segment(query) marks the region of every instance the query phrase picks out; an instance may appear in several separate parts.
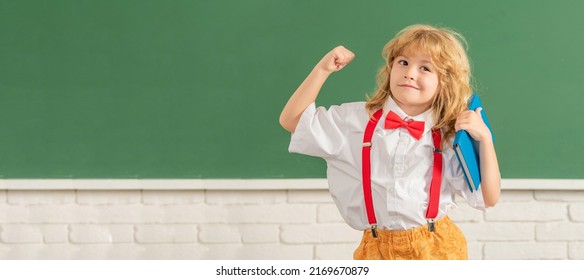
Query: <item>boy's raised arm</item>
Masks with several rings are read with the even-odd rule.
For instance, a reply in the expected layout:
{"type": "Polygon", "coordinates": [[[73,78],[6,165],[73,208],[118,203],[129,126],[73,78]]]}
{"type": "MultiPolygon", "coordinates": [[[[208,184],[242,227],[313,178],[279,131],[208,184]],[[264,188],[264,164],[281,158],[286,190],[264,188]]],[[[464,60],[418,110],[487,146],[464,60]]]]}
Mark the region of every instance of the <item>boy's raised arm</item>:
{"type": "Polygon", "coordinates": [[[280,116],[279,121],[283,128],[290,132],[294,132],[299,121],[302,113],[311,103],[315,101],[321,88],[330,74],[343,68],[353,60],[354,54],[349,50],[342,46],[338,46],[325,55],[314,68],[289,99],[280,116]]]}

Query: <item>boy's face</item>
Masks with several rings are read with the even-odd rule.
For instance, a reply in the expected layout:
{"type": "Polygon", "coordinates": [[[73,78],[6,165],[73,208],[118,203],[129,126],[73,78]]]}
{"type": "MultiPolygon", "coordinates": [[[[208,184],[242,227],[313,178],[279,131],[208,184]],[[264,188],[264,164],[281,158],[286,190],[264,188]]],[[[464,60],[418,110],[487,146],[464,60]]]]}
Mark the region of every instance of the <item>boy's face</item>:
{"type": "Polygon", "coordinates": [[[409,115],[414,116],[421,114],[431,107],[432,101],[437,92],[439,82],[437,70],[428,54],[421,52],[415,52],[411,51],[396,57],[393,63],[390,75],[390,90],[397,105],[409,115]]]}

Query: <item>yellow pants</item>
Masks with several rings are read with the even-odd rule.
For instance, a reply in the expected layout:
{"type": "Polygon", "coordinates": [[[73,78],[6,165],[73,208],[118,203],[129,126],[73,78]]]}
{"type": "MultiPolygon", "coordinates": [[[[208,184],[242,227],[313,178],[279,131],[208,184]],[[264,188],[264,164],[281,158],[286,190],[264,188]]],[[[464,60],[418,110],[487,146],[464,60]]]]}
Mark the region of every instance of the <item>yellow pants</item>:
{"type": "Polygon", "coordinates": [[[397,231],[378,229],[378,237],[374,239],[370,229],[364,231],[361,243],[354,253],[354,260],[423,260],[442,259],[463,260],[468,258],[466,239],[458,227],[447,216],[435,222],[435,232],[430,232],[427,225],[414,228],[409,230],[397,231]]]}

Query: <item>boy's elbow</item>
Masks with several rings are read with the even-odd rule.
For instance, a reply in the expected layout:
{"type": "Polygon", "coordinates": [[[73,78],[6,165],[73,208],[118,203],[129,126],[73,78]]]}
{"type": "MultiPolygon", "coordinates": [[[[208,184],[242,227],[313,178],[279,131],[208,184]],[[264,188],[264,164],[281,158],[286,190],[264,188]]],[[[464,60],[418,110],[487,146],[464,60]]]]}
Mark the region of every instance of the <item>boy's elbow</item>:
{"type": "Polygon", "coordinates": [[[279,120],[280,125],[286,130],[291,133],[293,133],[295,130],[299,120],[295,120],[292,118],[286,117],[282,114],[281,113],[279,120]]]}
{"type": "Polygon", "coordinates": [[[500,188],[496,191],[485,196],[484,195],[484,199],[485,207],[487,208],[495,206],[498,202],[500,197],[500,188]]]}
{"type": "Polygon", "coordinates": [[[498,200],[498,197],[493,199],[487,200],[485,198],[485,207],[488,208],[493,207],[497,204],[498,200]]]}
{"type": "Polygon", "coordinates": [[[495,206],[498,202],[501,192],[501,179],[500,175],[492,177],[489,177],[483,181],[481,181],[483,190],[482,192],[485,205],[487,208],[495,206]]]}
{"type": "Polygon", "coordinates": [[[289,120],[281,115],[279,119],[279,122],[282,127],[287,131],[291,133],[293,133],[295,129],[295,127],[292,127],[289,120]]]}

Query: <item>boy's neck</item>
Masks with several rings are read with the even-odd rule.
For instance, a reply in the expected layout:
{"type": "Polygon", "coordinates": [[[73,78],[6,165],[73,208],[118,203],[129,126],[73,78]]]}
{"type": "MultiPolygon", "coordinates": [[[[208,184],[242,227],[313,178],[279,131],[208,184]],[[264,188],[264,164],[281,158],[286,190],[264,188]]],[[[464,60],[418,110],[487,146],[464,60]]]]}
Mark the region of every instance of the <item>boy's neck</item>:
{"type": "Polygon", "coordinates": [[[392,99],[399,108],[406,114],[411,117],[414,117],[424,113],[431,109],[431,106],[423,106],[425,107],[417,106],[412,106],[403,104],[392,98],[392,99]]]}

